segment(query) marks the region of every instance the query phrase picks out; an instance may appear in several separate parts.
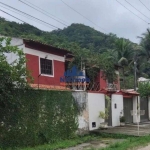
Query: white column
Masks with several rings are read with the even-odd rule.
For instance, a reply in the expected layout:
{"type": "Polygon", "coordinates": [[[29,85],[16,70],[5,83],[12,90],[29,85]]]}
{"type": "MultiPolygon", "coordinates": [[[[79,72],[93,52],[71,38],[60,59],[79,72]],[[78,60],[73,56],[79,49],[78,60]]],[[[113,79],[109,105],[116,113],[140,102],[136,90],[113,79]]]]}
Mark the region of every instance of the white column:
{"type": "Polygon", "coordinates": [[[118,126],[120,126],[120,112],[124,111],[123,110],[123,96],[121,95],[117,95],[113,94],[112,96],[111,103],[112,117],[112,125],[113,127],[118,126]],[[115,107],[116,104],[116,109],[115,107]]]}
{"type": "Polygon", "coordinates": [[[101,111],[103,111],[104,113],[105,109],[105,96],[104,94],[94,93],[88,93],[88,100],[89,116],[89,128],[90,132],[92,130],[98,129],[100,126],[100,122],[101,124],[104,120],[99,117],[100,110],[101,111]],[[96,126],[94,127],[93,128],[92,123],[95,123],[96,126]]]}
{"type": "MultiPolygon", "coordinates": [[[[133,111],[136,112],[137,112],[137,107],[139,111],[140,109],[140,97],[138,96],[134,96],[133,99],[133,111]],[[137,100],[137,98],[138,98],[138,99],[137,100]]],[[[137,123],[137,121],[140,122],[140,114],[136,115],[133,115],[133,123],[137,123]]]]}
{"type": "Polygon", "coordinates": [[[150,121],[150,97],[148,97],[148,118],[150,121]]]}

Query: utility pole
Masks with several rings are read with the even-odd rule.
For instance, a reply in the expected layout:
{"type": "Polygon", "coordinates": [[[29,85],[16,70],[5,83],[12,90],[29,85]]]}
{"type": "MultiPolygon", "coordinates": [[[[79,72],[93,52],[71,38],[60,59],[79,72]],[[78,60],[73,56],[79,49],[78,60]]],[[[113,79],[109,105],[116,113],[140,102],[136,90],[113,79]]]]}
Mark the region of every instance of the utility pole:
{"type": "Polygon", "coordinates": [[[137,81],[135,80],[137,80],[136,77],[137,79],[136,74],[136,59],[134,59],[134,90],[136,91],[137,82],[136,84],[137,81]]]}
{"type": "MultiPolygon", "coordinates": [[[[138,90],[137,89],[137,76],[136,72],[137,62],[136,56],[135,54],[134,61],[134,91],[138,90]]],[[[138,107],[139,107],[138,104],[139,106],[138,97],[137,95],[137,108],[136,113],[137,122],[138,128],[137,126],[138,130],[138,136],[139,134],[139,118],[138,113],[139,115],[141,114],[137,112],[139,111],[140,112],[139,108],[138,107]]]]}

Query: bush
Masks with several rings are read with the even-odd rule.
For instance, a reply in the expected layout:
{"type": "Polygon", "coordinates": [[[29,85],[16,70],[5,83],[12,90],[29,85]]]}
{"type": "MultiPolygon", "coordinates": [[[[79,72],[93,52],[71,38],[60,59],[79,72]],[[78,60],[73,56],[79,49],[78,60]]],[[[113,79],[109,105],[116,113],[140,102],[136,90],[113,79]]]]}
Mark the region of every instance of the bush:
{"type": "Polygon", "coordinates": [[[0,104],[0,110],[1,116],[0,120],[1,124],[0,129],[1,136],[0,137],[0,145],[3,147],[29,146],[34,146],[39,144],[50,143],[64,139],[67,139],[73,137],[78,127],[77,117],[78,115],[78,110],[77,105],[74,100],[72,96],[71,92],[65,91],[56,91],[36,90],[28,89],[24,90],[20,90],[14,89],[12,97],[11,102],[3,107],[0,104]]]}
{"type": "Polygon", "coordinates": [[[125,122],[125,117],[123,116],[121,117],[120,118],[120,122],[125,122]]]}

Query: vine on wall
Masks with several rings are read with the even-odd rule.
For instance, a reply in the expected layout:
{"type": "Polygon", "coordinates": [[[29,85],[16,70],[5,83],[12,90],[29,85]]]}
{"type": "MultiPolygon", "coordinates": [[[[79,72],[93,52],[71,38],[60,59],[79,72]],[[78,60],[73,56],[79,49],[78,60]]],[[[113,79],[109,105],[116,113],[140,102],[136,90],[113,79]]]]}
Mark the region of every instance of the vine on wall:
{"type": "Polygon", "coordinates": [[[4,106],[0,106],[0,112],[1,116],[0,120],[1,124],[0,129],[1,136],[0,137],[0,145],[3,147],[29,146],[34,146],[39,144],[48,143],[52,143],[52,142],[73,137],[78,127],[77,117],[78,115],[78,108],[76,103],[72,96],[72,93],[67,91],[57,91],[35,90],[30,89],[24,90],[15,90],[11,93],[13,93],[11,101],[4,106]]]}

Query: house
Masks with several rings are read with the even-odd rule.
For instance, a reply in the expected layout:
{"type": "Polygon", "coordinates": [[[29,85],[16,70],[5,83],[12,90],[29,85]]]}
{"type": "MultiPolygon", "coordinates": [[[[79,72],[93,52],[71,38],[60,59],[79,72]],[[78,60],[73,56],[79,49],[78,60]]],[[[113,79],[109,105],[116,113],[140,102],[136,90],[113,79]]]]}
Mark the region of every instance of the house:
{"type": "MultiPolygon", "coordinates": [[[[73,87],[73,95],[80,105],[85,105],[83,113],[79,117],[79,128],[83,128],[87,130],[91,130],[98,129],[100,125],[104,120],[99,117],[99,111],[105,111],[107,104],[105,100],[105,95],[111,96],[111,103],[109,117],[107,121],[109,126],[119,126],[120,122],[119,118],[121,114],[119,113],[123,112],[126,119],[126,123],[137,123],[137,117],[131,114],[131,111],[136,111],[139,103],[142,110],[144,109],[146,113],[142,116],[138,116],[141,121],[149,120],[149,107],[150,103],[148,99],[147,102],[139,98],[139,93],[132,90],[120,90],[120,84],[119,73],[116,68],[117,81],[113,83],[108,83],[108,81],[103,78],[103,72],[104,71],[100,70],[94,83],[86,88],[86,91],[83,83],[82,87],[79,85],[75,86],[78,88],[73,87]]],[[[68,76],[69,70],[66,70],[66,66],[73,57],[69,51],[48,45],[32,40],[22,39],[16,38],[12,38],[11,44],[18,47],[24,51],[27,60],[26,65],[28,70],[31,71],[31,74],[34,79],[34,83],[30,85],[34,88],[53,89],[63,90],[67,87],[60,85],[60,77],[64,76],[64,75],[68,76]]],[[[14,54],[8,54],[7,56],[10,63],[17,59],[14,54]]],[[[86,77],[85,71],[84,69],[84,73],[80,72],[78,77],[86,77]]],[[[78,68],[74,68],[74,74],[77,75],[75,71],[78,68]]]]}
{"type": "MultiPolygon", "coordinates": [[[[12,38],[11,43],[11,45],[17,46],[21,49],[22,49],[25,54],[25,56],[27,60],[26,64],[27,68],[31,73],[31,77],[32,76],[34,80],[32,84],[31,83],[31,87],[35,88],[52,89],[64,89],[65,87],[60,85],[60,77],[64,74],[66,65],[69,60],[69,58],[72,58],[71,52],[66,50],[54,47],[50,45],[44,44],[43,43],[32,40],[22,39],[16,38],[12,38]]],[[[15,60],[16,58],[17,57],[13,54],[8,54],[8,61],[11,62],[15,60]]]]}

